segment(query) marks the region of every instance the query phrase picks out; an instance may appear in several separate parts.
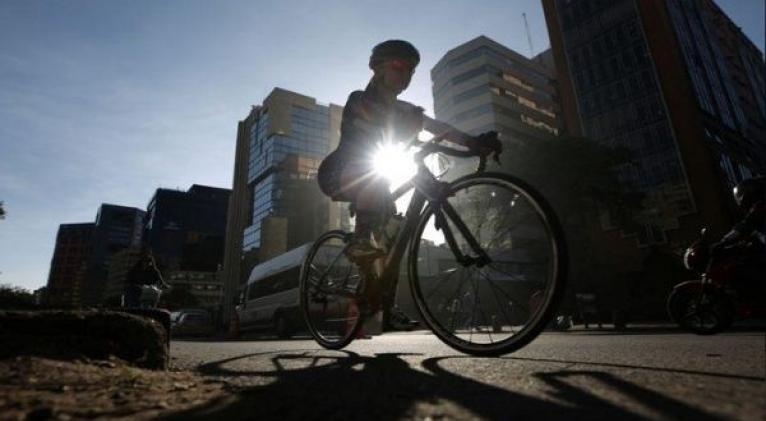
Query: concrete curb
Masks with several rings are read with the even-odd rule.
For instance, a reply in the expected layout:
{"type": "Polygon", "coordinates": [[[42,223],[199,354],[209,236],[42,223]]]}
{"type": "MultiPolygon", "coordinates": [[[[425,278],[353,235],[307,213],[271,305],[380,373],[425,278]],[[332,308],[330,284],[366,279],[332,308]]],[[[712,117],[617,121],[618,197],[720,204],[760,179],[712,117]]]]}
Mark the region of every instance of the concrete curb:
{"type": "Polygon", "coordinates": [[[161,313],[166,313],[165,319],[169,321],[169,314],[161,310],[152,310],[154,316],[129,314],[121,311],[78,310],[66,311],[48,310],[50,311],[0,311],[0,358],[9,358],[28,355],[67,360],[80,358],[97,359],[105,359],[114,356],[138,367],[153,369],[167,369],[169,360],[169,336],[164,324],[156,319],[163,320],[161,313]]]}

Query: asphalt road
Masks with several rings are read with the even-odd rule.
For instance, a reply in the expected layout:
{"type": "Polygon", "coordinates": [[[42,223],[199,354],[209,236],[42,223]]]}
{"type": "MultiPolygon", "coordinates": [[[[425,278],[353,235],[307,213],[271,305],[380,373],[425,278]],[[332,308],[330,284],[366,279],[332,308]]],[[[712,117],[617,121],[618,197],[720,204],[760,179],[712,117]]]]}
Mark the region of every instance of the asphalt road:
{"type": "Polygon", "coordinates": [[[176,368],[193,369],[236,386],[236,393],[229,399],[180,415],[178,419],[355,419],[681,419],[697,420],[722,419],[766,420],[766,338],[762,332],[738,332],[706,337],[674,332],[636,331],[620,334],[609,332],[574,331],[563,333],[546,333],[522,350],[501,358],[472,358],[456,352],[425,332],[387,334],[367,340],[358,340],[342,351],[326,351],[308,339],[284,341],[275,340],[210,342],[200,341],[173,341],[171,345],[172,365],[176,368]]]}

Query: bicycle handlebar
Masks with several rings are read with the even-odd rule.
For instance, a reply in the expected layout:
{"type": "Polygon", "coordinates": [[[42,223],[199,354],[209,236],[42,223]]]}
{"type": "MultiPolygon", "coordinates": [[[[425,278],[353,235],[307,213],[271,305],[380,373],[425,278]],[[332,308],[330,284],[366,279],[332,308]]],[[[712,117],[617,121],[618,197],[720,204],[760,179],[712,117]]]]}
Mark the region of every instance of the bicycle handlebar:
{"type": "Polygon", "coordinates": [[[475,145],[465,145],[468,149],[462,150],[438,144],[446,138],[446,134],[437,136],[426,142],[420,141],[414,141],[411,144],[420,146],[421,150],[415,154],[414,158],[417,163],[422,164],[425,157],[433,153],[441,153],[450,156],[465,158],[469,157],[478,156],[480,160],[477,172],[484,172],[486,165],[486,159],[488,155],[492,154],[495,162],[499,163],[499,156],[502,152],[502,145],[497,138],[497,132],[488,132],[479,136],[475,145]]]}

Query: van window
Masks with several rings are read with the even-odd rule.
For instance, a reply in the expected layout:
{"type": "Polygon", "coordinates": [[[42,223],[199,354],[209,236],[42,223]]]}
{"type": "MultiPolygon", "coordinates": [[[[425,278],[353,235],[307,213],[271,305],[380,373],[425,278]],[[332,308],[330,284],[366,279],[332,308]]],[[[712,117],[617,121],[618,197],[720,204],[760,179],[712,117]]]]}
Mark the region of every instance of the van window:
{"type": "Polygon", "coordinates": [[[299,286],[300,267],[295,267],[285,272],[285,289],[296,288],[299,286]]]}
{"type": "Polygon", "coordinates": [[[247,300],[251,300],[256,298],[256,292],[259,281],[255,283],[250,285],[249,286],[247,290],[247,300]]]}
{"type": "Polygon", "coordinates": [[[287,270],[256,281],[255,283],[251,285],[248,295],[248,299],[252,299],[270,295],[285,291],[293,288],[297,288],[299,283],[300,267],[295,267],[287,270]]]}

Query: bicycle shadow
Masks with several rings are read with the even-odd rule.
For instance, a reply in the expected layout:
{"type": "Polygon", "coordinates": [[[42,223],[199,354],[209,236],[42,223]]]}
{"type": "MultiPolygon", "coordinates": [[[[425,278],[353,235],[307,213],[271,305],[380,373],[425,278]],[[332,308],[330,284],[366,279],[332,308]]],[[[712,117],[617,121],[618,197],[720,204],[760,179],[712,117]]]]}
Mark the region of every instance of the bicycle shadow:
{"type": "Polygon", "coordinates": [[[359,419],[396,420],[404,418],[422,418],[424,413],[431,417],[501,419],[526,418],[568,419],[645,419],[645,417],[615,405],[585,390],[571,386],[562,380],[568,376],[587,374],[616,388],[620,393],[652,407],[660,407],[675,418],[717,419],[705,412],[650,390],[601,372],[572,372],[536,373],[531,377],[541,380],[555,390],[548,395],[556,399],[545,399],[515,392],[466,377],[444,368],[441,363],[447,360],[470,357],[443,357],[429,358],[412,367],[405,359],[418,354],[379,354],[369,357],[346,351],[307,351],[249,354],[206,364],[200,367],[201,373],[209,376],[271,378],[271,383],[239,390],[233,398],[218,401],[164,418],[170,420],[225,419],[229,421],[244,419],[359,419]],[[273,369],[259,370],[236,368],[237,363],[246,364],[248,359],[275,353],[270,359],[273,369]]]}

